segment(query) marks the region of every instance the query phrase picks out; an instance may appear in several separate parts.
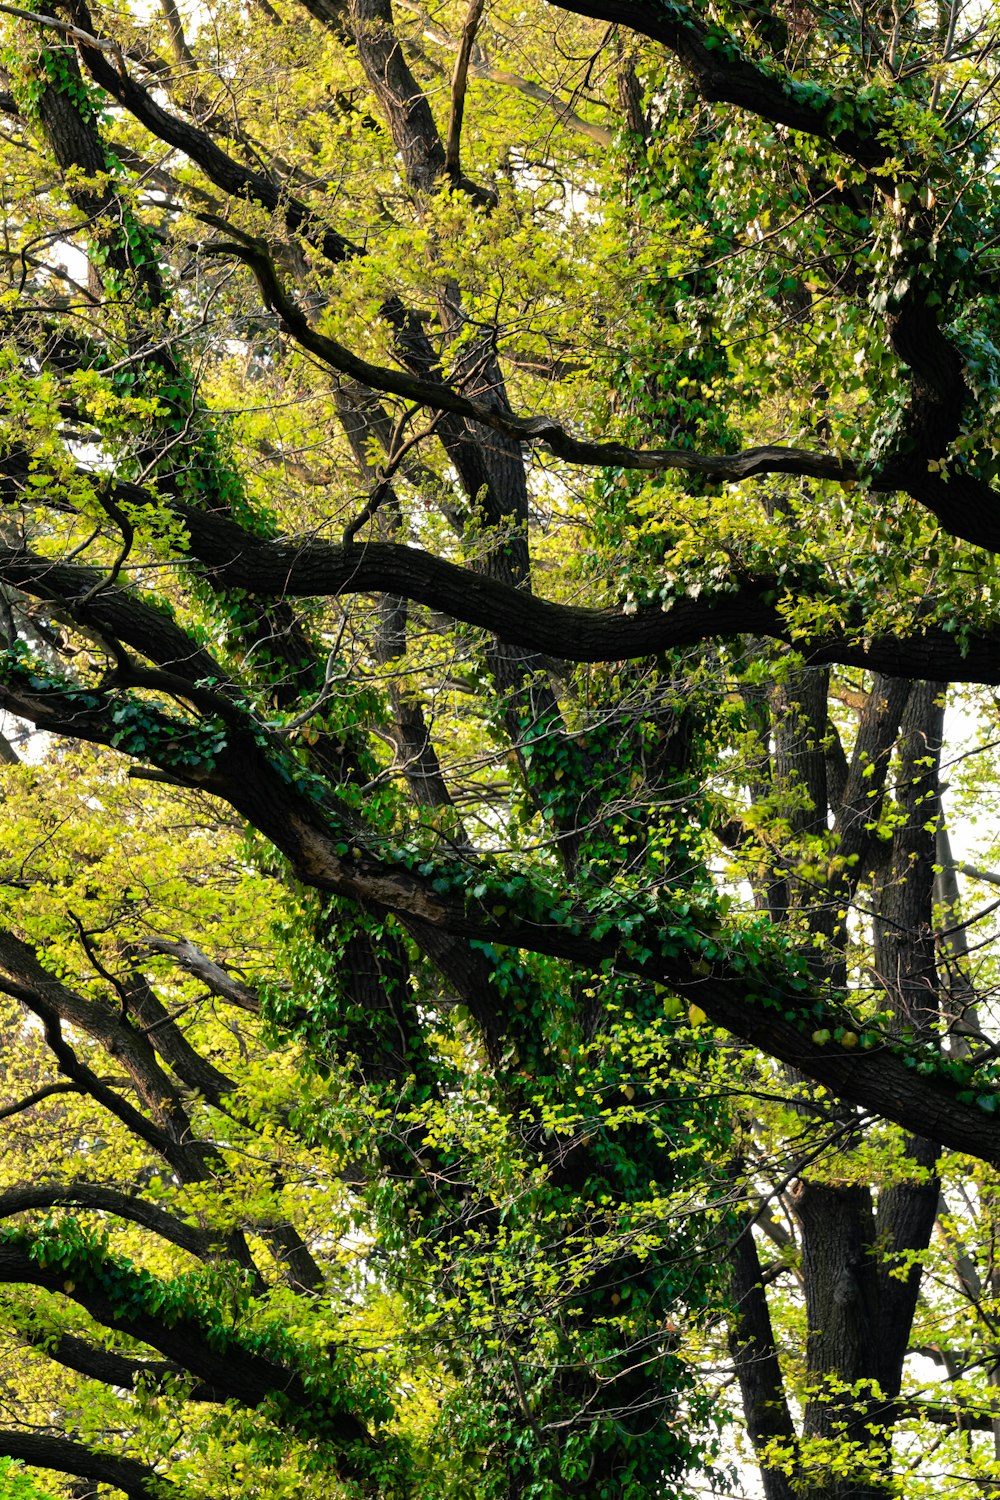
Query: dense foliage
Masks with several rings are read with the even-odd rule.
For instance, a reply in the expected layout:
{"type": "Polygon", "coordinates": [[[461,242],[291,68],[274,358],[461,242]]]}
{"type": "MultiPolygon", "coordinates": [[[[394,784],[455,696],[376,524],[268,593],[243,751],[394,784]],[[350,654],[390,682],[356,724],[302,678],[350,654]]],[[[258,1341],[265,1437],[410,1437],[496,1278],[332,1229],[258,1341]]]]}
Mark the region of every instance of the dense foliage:
{"type": "Polygon", "coordinates": [[[49,14],[2,6],[0,327],[0,1027],[4,1041],[0,1127],[0,1495],[18,1497],[615,1500],[736,1493],[783,1500],[979,1495],[1000,1489],[1000,1073],[992,887],[1000,637],[1000,215],[995,14],[988,8],[792,0],[543,4],[298,0],[109,9],[63,0],[49,14]]]}

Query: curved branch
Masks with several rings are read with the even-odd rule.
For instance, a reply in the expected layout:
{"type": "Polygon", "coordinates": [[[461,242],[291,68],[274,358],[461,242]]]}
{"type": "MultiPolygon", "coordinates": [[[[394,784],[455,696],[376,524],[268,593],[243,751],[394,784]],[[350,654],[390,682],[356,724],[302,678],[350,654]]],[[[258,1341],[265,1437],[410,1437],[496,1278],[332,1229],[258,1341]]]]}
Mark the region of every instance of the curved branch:
{"type": "MultiPolygon", "coordinates": [[[[90,1263],[74,1267],[71,1280],[64,1266],[43,1266],[18,1242],[0,1243],[0,1283],[33,1285],[59,1296],[72,1298],[101,1324],[159,1351],[209,1388],[253,1410],[274,1395],[285,1397],[275,1415],[292,1426],[316,1409],[316,1400],[294,1371],[242,1345],[236,1337],[222,1337],[217,1330],[207,1335],[194,1315],[172,1307],[165,1319],[145,1311],[140,1294],[128,1294],[122,1287],[121,1263],[115,1262],[113,1284],[118,1289],[114,1295],[103,1288],[100,1269],[90,1263]]],[[[328,1429],[336,1442],[371,1450],[374,1440],[363,1423],[350,1412],[339,1406],[327,1411],[328,1429]]],[[[342,1473],[357,1472],[348,1459],[344,1461],[342,1473]]],[[[132,1272],[138,1283],[142,1274],[132,1272]]]]}
{"type": "MultiPolygon", "coordinates": [[[[791,633],[777,605],[779,580],[769,575],[735,577],[729,591],[676,599],[658,609],[644,607],[634,614],[554,603],[419,549],[395,543],[333,544],[309,540],[262,540],[225,517],[175,502],[172,507],[186,524],[191,552],[218,585],[281,598],[368,593],[389,593],[490,631],[508,644],[563,661],[600,662],[636,659],[715,638],[748,634],[768,637],[795,646],[809,664],[857,666],[893,677],[1000,684],[1000,629],[973,631],[961,637],[927,623],[909,635],[853,639],[850,634],[807,637],[791,633]]],[[[98,623],[127,645],[194,683],[202,676],[220,678],[223,670],[164,613],[122,589],[107,589],[88,606],[98,623]]],[[[55,562],[21,548],[0,547],[0,577],[23,592],[57,602],[69,610],[96,575],[94,570],[55,562]]],[[[146,492],[123,481],[114,485],[124,498],[136,500],[146,492]]]]}
{"type": "Polygon", "coordinates": [[[31,1466],[77,1476],[121,1490],[132,1500],[164,1500],[165,1495],[180,1496],[183,1492],[148,1466],[134,1460],[96,1451],[71,1439],[0,1428],[0,1454],[31,1466]]]}
{"type": "Polygon", "coordinates": [[[75,1207],[111,1215],[142,1227],[202,1260],[211,1259],[214,1247],[211,1237],[161,1208],[138,1197],[98,1183],[73,1182],[65,1184],[35,1184],[18,1186],[0,1191],[0,1220],[25,1212],[56,1207],[75,1207]]]}
{"type": "Polygon", "coordinates": [[[779,582],[770,576],[735,577],[730,591],[678,599],[658,609],[642,608],[630,616],[619,610],[586,608],[551,602],[416,548],[394,543],[370,543],[342,546],[309,540],[261,541],[225,518],[178,504],[189,532],[191,551],[220,584],[254,593],[300,597],[383,592],[429,607],[466,624],[482,627],[507,643],[562,661],[606,662],[636,659],[715,638],[748,634],[769,637],[795,646],[810,664],[859,666],[890,676],[1000,684],[1000,629],[972,631],[961,637],[930,624],[916,628],[911,635],[854,639],[836,633],[811,639],[792,634],[777,605],[779,582]]]}
{"type": "Polygon", "coordinates": [[[624,468],[650,472],[676,471],[695,474],[716,482],[736,482],[773,473],[855,483],[860,474],[855,465],[831,455],[771,445],[756,447],[735,455],[706,455],[684,450],[639,450],[616,442],[604,443],[575,438],[550,417],[523,418],[497,406],[463,396],[444,383],[368,362],[335,340],[317,331],[282,287],[265,244],[243,237],[202,247],[204,253],[239,259],[252,270],[266,305],[275,314],[291,337],[331,369],[371,389],[398,396],[429,408],[448,412],[492,429],[517,442],[540,442],[556,456],[574,464],[624,468]]]}
{"type": "MultiPolygon", "coordinates": [[[[247,242],[214,248],[251,262],[266,298],[293,337],[331,367],[378,389],[484,424],[519,442],[542,442],[557,456],[573,463],[693,473],[717,482],[738,482],[761,474],[786,474],[849,483],[862,478],[876,494],[902,490],[931,512],[949,533],[992,551],[1000,551],[1000,502],[992,485],[954,464],[946,480],[927,469],[927,458],[944,459],[956,430],[953,416],[964,408],[968,394],[958,353],[945,339],[930,308],[913,295],[887,322],[892,344],[913,374],[914,386],[908,417],[909,447],[881,468],[864,472],[832,455],[766,445],[737,455],[707,455],[665,450],[636,450],[617,444],[578,440],[549,418],[519,418],[460,396],[444,384],[369,365],[332,340],[323,339],[279,289],[266,253],[247,242]]],[[[662,7],[636,0],[593,0],[564,7],[576,13],[630,27],[661,42],[677,57],[705,100],[738,105],[766,119],[827,141],[877,177],[881,192],[892,191],[894,177],[884,169],[904,149],[891,120],[875,115],[863,129],[838,129],[842,99],[837,93],[800,82],[783,69],[771,73],[746,58],[728,33],[707,26],[682,7],[662,7]]],[[[227,194],[256,201],[317,244],[331,261],[340,262],[365,252],[322,223],[308,206],[228,157],[203,132],[164,111],[144,89],[112,65],[100,47],[78,43],[90,75],[158,138],[186,153],[227,194]]],[[[412,338],[413,322],[395,298],[382,311],[412,338]]],[[[82,30],[94,32],[88,9],[80,0],[74,14],[82,30]]]]}
{"type": "MultiPolygon", "coordinates": [[[[214,184],[235,199],[255,201],[271,212],[281,215],[291,231],[300,231],[321,249],[325,257],[333,263],[339,263],[361,253],[360,248],[334,230],[324,225],[314,211],[263,175],[251,171],[229,156],[206,133],[167,111],[140,85],[130,78],[124,68],[111,67],[99,41],[93,45],[80,42],[80,55],[91,77],[158,139],[181,151],[200,167],[214,184]]],[[[86,5],[79,0],[72,9],[83,30],[93,33],[95,29],[86,5]]]]}
{"type": "MultiPolygon", "coordinates": [[[[289,858],[295,875],[305,883],[460,937],[542,953],[597,969],[608,963],[665,987],[704,1010],[715,1023],[830,1088],[834,1093],[918,1134],[988,1161],[1000,1163],[1000,1120],[960,1096],[969,1090],[937,1070],[925,1076],[912,1068],[916,1059],[889,1048],[844,1049],[828,1038],[838,1026],[853,1031],[853,1022],[838,1000],[791,979],[786,967],[743,954],[738,943],[706,964],[700,955],[669,936],[671,912],[635,914],[627,940],[613,935],[613,924],[585,906],[568,909],[520,878],[515,899],[498,902],[474,895],[479,883],[487,893],[498,875],[493,865],[440,860],[424,875],[406,850],[379,852],[359,848],[357,828],[339,823],[333,803],[320,804],[292,779],[272,752],[249,737],[234,735],[197,774],[200,784],[229,803],[289,858]]],[[[79,697],[15,677],[0,684],[0,704],[49,728],[108,745],[115,737],[110,704],[93,692],[77,707],[79,697]]],[[[173,745],[154,736],[167,770],[173,745]]],[[[144,743],[143,758],[156,759],[144,743]]]]}
{"type": "Polygon", "coordinates": [[[29,1109],[48,1098],[59,1094],[72,1093],[78,1094],[82,1092],[81,1085],[75,1082],[66,1081],[47,1084],[21,1100],[15,1103],[0,1109],[0,1120],[4,1120],[29,1109]]]}
{"type": "Polygon", "coordinates": [[[891,122],[876,116],[867,129],[837,128],[839,96],[812,83],[804,84],[783,67],[772,72],[749,59],[741,50],[734,36],[720,27],[705,25],[688,6],[659,4],[649,0],[550,0],[554,8],[624,27],[659,42],[675,56],[705,102],[734,105],[764,119],[827,142],[867,171],[876,171],[897,154],[892,142],[891,122]]]}
{"type": "Polygon", "coordinates": [[[861,479],[874,494],[902,491],[930,511],[950,534],[991,551],[1000,551],[1000,495],[990,484],[956,465],[944,480],[936,462],[933,472],[927,465],[948,453],[968,396],[960,357],[940,331],[931,309],[917,308],[890,320],[891,341],[913,376],[913,394],[908,415],[908,446],[896,458],[868,470],[833,455],[766,444],[731,455],[698,453],[685,450],[635,449],[616,442],[597,442],[576,438],[548,416],[526,418],[460,394],[445,383],[370,363],[315,329],[279,283],[271,257],[262,243],[247,238],[204,246],[204,252],[241,259],[253,271],[264,301],[293,339],[331,369],[369,387],[485,426],[517,442],[542,444],[551,454],[572,464],[655,472],[671,471],[696,475],[715,483],[734,483],[773,474],[812,478],[851,486],[861,479]],[[914,322],[920,325],[921,338],[900,333],[914,322]]]}
{"type": "Polygon", "coordinates": [[[0,3],[0,12],[44,28],[57,30],[65,36],[74,40],[85,42],[88,46],[113,53],[120,66],[124,64],[124,58],[120,47],[112,40],[103,40],[51,15],[25,9],[6,3],[0,3]]]}
{"type": "MultiPolygon", "coordinates": [[[[140,1383],[161,1387],[166,1380],[186,1377],[188,1372],[175,1363],[133,1359],[91,1344],[71,1334],[53,1334],[40,1328],[19,1326],[17,1332],[30,1345],[41,1350],[51,1359],[85,1377],[116,1388],[131,1391],[140,1383]]],[[[186,1400],[210,1403],[223,1403],[226,1398],[225,1393],[198,1381],[183,1392],[186,1400]]]]}

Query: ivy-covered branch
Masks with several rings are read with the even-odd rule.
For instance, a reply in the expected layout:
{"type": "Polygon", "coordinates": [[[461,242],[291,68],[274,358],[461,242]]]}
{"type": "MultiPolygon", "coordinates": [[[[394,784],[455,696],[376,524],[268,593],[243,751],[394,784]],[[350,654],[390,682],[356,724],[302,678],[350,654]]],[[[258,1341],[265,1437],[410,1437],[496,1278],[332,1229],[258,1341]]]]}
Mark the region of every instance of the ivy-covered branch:
{"type": "MultiPolygon", "coordinates": [[[[328,803],[270,759],[265,749],[245,742],[238,746],[224,745],[194,773],[201,784],[227,800],[286,854],[299,878],[310,885],[480,943],[503,944],[561,958],[599,972],[611,967],[663,986],[701,1008],[714,1022],[832,1089],[839,1096],[925,1136],[990,1161],[1000,1160],[1000,1121],[994,1114],[998,1098],[991,1075],[979,1077],[970,1061],[946,1058],[934,1044],[910,1044],[866,1028],[837,997],[822,994],[800,961],[763,928],[727,934],[709,910],[702,914],[671,894],[644,904],[609,891],[605,903],[574,904],[523,874],[507,874],[491,862],[449,862],[401,849],[365,849],[356,828],[337,826],[328,803]]],[[[113,741],[113,727],[94,704],[81,717],[74,732],[103,744],[113,741]]],[[[170,740],[143,739],[140,754],[167,764],[175,752],[170,740]]],[[[27,702],[7,685],[0,687],[0,701],[32,716],[27,702]]],[[[45,721],[47,691],[31,698],[45,721]]],[[[59,706],[65,694],[49,689],[59,706]]]]}
{"type": "Polygon", "coordinates": [[[734,105],[774,123],[824,141],[868,172],[877,172],[893,159],[891,120],[882,115],[871,100],[854,100],[844,91],[827,90],[813,82],[803,83],[781,64],[752,60],[743,50],[734,34],[722,25],[703,21],[692,6],[670,0],[558,0],[552,7],[626,28],[658,42],[675,56],[705,102],[734,105]]]}
{"type": "MultiPolygon", "coordinates": [[[[305,1431],[341,1450],[343,1475],[362,1479],[367,1461],[380,1447],[365,1421],[352,1412],[350,1383],[357,1378],[348,1352],[329,1349],[327,1369],[308,1383],[290,1361],[294,1346],[286,1336],[281,1360],[268,1351],[277,1337],[238,1335],[228,1324],[218,1300],[204,1295],[196,1277],[164,1281],[107,1251],[102,1242],[70,1220],[35,1231],[0,1230],[0,1283],[34,1285],[57,1296],[71,1298],[102,1325],[153,1348],[222,1397],[253,1409],[266,1405],[273,1420],[305,1431]]],[[[378,1402],[373,1400],[371,1416],[381,1412],[378,1402]]]]}
{"type": "MultiPolygon", "coordinates": [[[[810,591],[810,583],[787,576],[735,574],[727,587],[698,595],[645,600],[625,610],[587,608],[548,601],[495,578],[413,547],[382,542],[341,545],[310,539],[260,539],[231,519],[174,500],[170,506],[185,524],[190,552],[216,586],[267,598],[313,597],[386,592],[490,631],[506,643],[565,661],[594,662],[636,659],[715,638],[748,633],[792,644],[809,665],[841,664],[913,679],[1000,684],[1000,629],[984,630],[958,621],[948,630],[931,621],[895,634],[867,635],[861,607],[824,585],[812,586],[819,604],[826,600],[849,625],[835,632],[792,630],[778,602],[794,586],[797,598],[810,591]]],[[[198,692],[196,684],[212,680],[213,692],[231,700],[237,690],[216,661],[170,618],[167,612],[121,586],[99,588],[103,576],[95,569],[49,560],[26,549],[0,546],[0,578],[28,594],[54,602],[86,627],[95,628],[186,680],[173,684],[177,691],[198,692]]],[[[124,501],[150,500],[147,491],[117,480],[113,488],[124,501]]]]}

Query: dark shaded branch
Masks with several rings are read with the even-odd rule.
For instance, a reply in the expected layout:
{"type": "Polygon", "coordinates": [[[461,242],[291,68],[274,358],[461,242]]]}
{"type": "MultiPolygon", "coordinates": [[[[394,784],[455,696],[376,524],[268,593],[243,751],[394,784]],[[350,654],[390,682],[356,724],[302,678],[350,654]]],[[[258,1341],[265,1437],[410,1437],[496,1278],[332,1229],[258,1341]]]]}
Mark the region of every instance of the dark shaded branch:
{"type": "MultiPolygon", "coordinates": [[[[486,629],[506,642],[556,659],[593,662],[635,659],[712,638],[750,633],[792,643],[810,665],[842,664],[925,681],[1000,683],[1000,629],[972,631],[962,637],[929,623],[908,636],[859,639],[833,634],[812,639],[793,636],[776,605],[777,581],[767,576],[736,578],[730,591],[678,599],[658,609],[646,607],[629,616],[620,610],[583,608],[546,601],[500,580],[411,547],[392,543],[338,545],[309,540],[263,541],[227,518],[175,502],[174,508],[189,528],[191,552],[219,585],[277,597],[308,597],[357,593],[389,593],[486,629]]],[[[172,685],[193,695],[198,678],[225,679],[221,667],[163,612],[118,588],[99,593],[86,608],[96,625],[186,680],[172,685]]],[[[0,546],[0,577],[26,593],[59,603],[69,611],[98,575],[95,570],[55,562],[22,549],[0,546]]],[[[137,501],[146,492],[121,481],[114,486],[126,500],[137,501]]]]}
{"type": "Polygon", "coordinates": [[[453,179],[459,178],[461,167],[461,137],[470,60],[483,7],[484,0],[470,0],[459,43],[451,84],[451,109],[445,147],[444,171],[453,179]]]}
{"type": "Polygon", "coordinates": [[[928,465],[946,454],[957,432],[968,394],[959,357],[937,327],[932,314],[924,309],[925,341],[935,351],[931,357],[900,342],[893,324],[892,344],[912,369],[913,393],[907,417],[908,434],[898,456],[866,471],[836,456],[766,444],[734,455],[692,453],[687,450],[637,450],[618,443],[597,443],[576,438],[549,417],[520,418],[500,403],[493,405],[461,395],[442,382],[372,364],[316,330],[282,288],[269,253],[262,243],[245,238],[204,247],[207,253],[230,255],[252,268],[266,305],[275,313],[291,337],[330,368],[381,392],[398,395],[434,410],[452,413],[491,429],[518,443],[540,443],[556,456],[574,464],[657,472],[674,471],[696,475],[712,482],[740,482],[765,475],[780,474],[821,479],[851,486],[861,478],[873,493],[904,492],[930,511],[948,533],[991,551],[1000,551],[1000,497],[990,484],[956,465],[942,479],[939,464],[928,465]]]}
{"type": "Polygon", "coordinates": [[[5,1219],[24,1212],[61,1207],[74,1207],[110,1215],[139,1225],[202,1260],[210,1259],[218,1247],[211,1236],[142,1198],[98,1183],[71,1182],[64,1184],[34,1184],[5,1189],[0,1194],[0,1218],[5,1219]]]}
{"type": "MultiPolygon", "coordinates": [[[[172,619],[167,609],[117,586],[104,587],[104,576],[100,571],[76,564],[63,564],[20,547],[0,546],[0,574],[5,582],[30,596],[57,604],[68,618],[107,642],[122,642],[187,682],[191,689],[200,679],[210,679],[217,684],[227,685],[226,673],[219,663],[172,619]]],[[[0,462],[0,467],[10,484],[6,499],[18,499],[17,489],[21,468],[18,456],[7,453],[0,462]]]]}
{"type": "Polygon", "coordinates": [[[883,801],[891,754],[911,689],[911,683],[905,678],[880,675],[873,683],[861,709],[854,746],[836,811],[834,830],[839,840],[839,854],[854,867],[845,871],[845,880],[852,889],[864,872],[863,863],[872,845],[883,801]]]}
{"type": "Polygon", "coordinates": [[[289,1284],[297,1291],[316,1294],[322,1293],[326,1285],[326,1278],[305,1242],[293,1224],[286,1223],[263,1227],[260,1232],[270,1246],[289,1284]]]}
{"type": "MultiPolygon", "coordinates": [[[[109,61],[96,46],[81,45],[81,56],[93,79],[157,138],[181,151],[200,167],[215,185],[237,200],[250,200],[281,216],[291,231],[300,231],[320,248],[328,260],[339,263],[359,253],[358,247],[321,221],[320,217],[304,203],[259,173],[253,172],[226,154],[208,134],[162,108],[149,92],[127,75],[124,67],[116,68],[109,61]]],[[[74,6],[74,15],[84,30],[94,30],[86,5],[79,3],[74,6]]]]}
{"type": "MultiPolygon", "coordinates": [[[[381,855],[358,846],[358,830],[338,824],[333,806],[324,807],[302,790],[252,737],[235,735],[209,761],[191,772],[194,780],[235,808],[288,857],[296,876],[311,886],[413,919],[454,936],[523,948],[598,969],[606,963],[657,982],[702,1008],[717,1024],[830,1088],[834,1093],[926,1137],[985,1160],[1000,1162],[1000,1120],[957,1097],[964,1089],[941,1072],[922,1076],[906,1066],[905,1048],[841,1046],[831,1037],[815,1041],[812,1028],[831,1033],[841,1025],[853,1033],[853,1022],[834,993],[811,991],[803,978],[790,976],[782,960],[749,958],[736,947],[705,963],[700,952],[667,936],[672,921],[668,904],[657,917],[639,910],[627,941],[614,935],[614,927],[584,906],[564,908],[523,879],[515,898],[498,904],[487,884],[497,878],[493,865],[440,860],[428,876],[419,872],[405,850],[381,855]],[[484,876],[488,894],[481,900],[472,891],[484,876]]],[[[0,683],[0,705],[53,730],[108,745],[116,738],[111,703],[91,692],[85,705],[60,690],[9,679],[0,683]]],[[[171,756],[170,721],[150,737],[171,756]]],[[[154,727],[163,717],[149,712],[154,727]]]]}
{"type": "Polygon", "coordinates": [[[178,504],[190,532],[191,551],[220,583],[256,593],[306,597],[352,593],[387,593],[422,604],[462,622],[485,628],[505,642],[559,660],[594,662],[636,659],[716,637],[753,633],[792,643],[809,664],[858,666],[896,676],[938,681],[1000,683],[1000,630],[971,632],[961,638],[933,624],[914,628],[911,636],[860,639],[834,634],[813,639],[793,637],[776,604],[777,581],[767,576],[737,579],[729,592],[675,600],[659,609],[643,608],[630,617],[619,610],[581,608],[547,601],[493,578],[411,547],[390,543],[370,543],[345,547],[308,540],[261,542],[231,522],[178,504]]]}
{"type": "Polygon", "coordinates": [[[890,121],[876,117],[868,129],[839,129],[835,126],[837,95],[812,83],[802,83],[779,66],[773,72],[744,55],[733,36],[719,27],[707,25],[688,6],[664,6],[648,0],[559,0],[558,8],[629,29],[661,43],[678,60],[705,102],[734,105],[760,117],[827,142],[869,172],[880,168],[894,155],[890,121]]]}
{"type": "Polygon", "coordinates": [[[73,1475],[123,1491],[132,1500],[164,1500],[165,1496],[179,1493],[170,1483],[152,1469],[134,1460],[99,1452],[68,1438],[0,1429],[0,1454],[31,1466],[73,1475]]]}
{"type": "Polygon", "coordinates": [[[936,1173],[938,1147],[913,1135],[905,1143],[906,1158],[915,1168],[913,1179],[890,1182],[879,1192],[876,1227],[881,1256],[876,1270],[879,1292],[878,1319],[878,1347],[879,1381],[883,1395],[892,1398],[898,1394],[921,1281],[921,1258],[928,1247],[938,1210],[940,1186],[936,1173]]]}
{"type": "Polygon", "coordinates": [[[244,238],[203,246],[204,253],[242,260],[254,273],[266,306],[275,313],[291,338],[333,370],[374,390],[395,395],[438,411],[449,412],[493,430],[516,442],[540,443],[557,457],[576,464],[660,472],[671,470],[694,474],[716,482],[735,482],[768,474],[786,474],[854,483],[859,471],[849,462],[830,455],[774,446],[760,446],[735,455],[704,455],[685,450],[638,450],[616,442],[600,443],[575,438],[550,417],[519,417],[503,407],[461,395],[444,382],[369,363],[335,340],[317,331],[282,287],[264,242],[244,238]]]}
{"type": "MultiPolygon", "coordinates": [[[[48,1333],[44,1329],[20,1324],[17,1331],[29,1344],[42,1350],[51,1359],[85,1377],[116,1388],[131,1391],[139,1384],[155,1387],[167,1380],[187,1377],[187,1371],[175,1363],[133,1359],[91,1344],[73,1335],[48,1333]]],[[[185,1399],[202,1402],[221,1403],[226,1399],[225,1394],[200,1382],[195,1382],[184,1389],[185,1399]]]]}
{"type": "Polygon", "coordinates": [[[120,983],[128,1002],[128,1013],[134,1017],[157,1053],[183,1083],[217,1108],[222,1108],[224,1097],[235,1090],[236,1083],[193,1047],[151,987],[140,970],[134,968],[120,983]]]}
{"type": "MultiPolygon", "coordinates": [[[[144,1310],[136,1297],[123,1302],[104,1290],[98,1268],[74,1267],[74,1280],[68,1280],[64,1266],[43,1267],[19,1243],[0,1243],[0,1283],[33,1285],[78,1303],[99,1323],[155,1349],[193,1375],[198,1381],[253,1410],[273,1394],[285,1397],[281,1409],[290,1425],[317,1405],[295,1371],[241,1345],[235,1337],[222,1342],[216,1333],[208,1337],[194,1315],[172,1308],[166,1320],[144,1310]]],[[[371,1448],[373,1440],[362,1422],[344,1409],[328,1411],[329,1431],[337,1442],[371,1448]]],[[[345,1462],[343,1473],[352,1471],[345,1462]]]]}
{"type": "Polygon", "coordinates": [[[796,1434],[787,1403],[752,1225],[752,1215],[741,1214],[739,1232],[729,1251],[733,1311],[730,1322],[730,1347],[739,1380],[748,1432],[758,1458],[766,1500],[793,1500],[794,1489],[788,1475],[767,1463],[767,1449],[777,1441],[790,1456],[797,1451],[796,1434]]]}
{"type": "Polygon", "coordinates": [[[33,1107],[51,1096],[68,1093],[79,1093],[83,1091],[78,1083],[68,1082],[54,1082],[44,1086],[16,1103],[0,1108],[0,1120],[12,1117],[33,1107]]]}
{"type": "MultiPolygon", "coordinates": [[[[196,1138],[177,1089],[163,1069],[147,1038],[107,1005],[85,999],[46,971],[32,947],[0,928],[0,989],[22,1002],[42,1021],[47,1042],[62,1072],[168,1164],[182,1182],[208,1181],[226,1169],[216,1146],[196,1138]],[[78,1056],[62,1034],[63,1020],[96,1039],[126,1070],[152,1120],[104,1082],[78,1056]]],[[[225,1236],[224,1246],[226,1253],[251,1275],[259,1289],[263,1284],[243,1234],[235,1228],[225,1236]]],[[[111,743],[115,735],[108,733],[102,743],[111,743]]]]}

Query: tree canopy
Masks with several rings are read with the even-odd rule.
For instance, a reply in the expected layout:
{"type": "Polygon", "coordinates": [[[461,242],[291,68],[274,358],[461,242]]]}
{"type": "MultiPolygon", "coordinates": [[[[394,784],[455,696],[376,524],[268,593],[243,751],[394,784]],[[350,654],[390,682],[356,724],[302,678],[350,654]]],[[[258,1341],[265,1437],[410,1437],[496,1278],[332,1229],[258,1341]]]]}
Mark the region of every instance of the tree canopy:
{"type": "Polygon", "coordinates": [[[65,0],[43,12],[0,4],[0,361],[0,1033],[1,1495],[14,1498],[604,1500],[763,1494],[766,1500],[865,1500],[1000,1492],[1000,1051],[992,819],[1000,774],[1000,216],[997,13],[950,3],[543,0],[258,0],[106,7],[65,0]]]}

